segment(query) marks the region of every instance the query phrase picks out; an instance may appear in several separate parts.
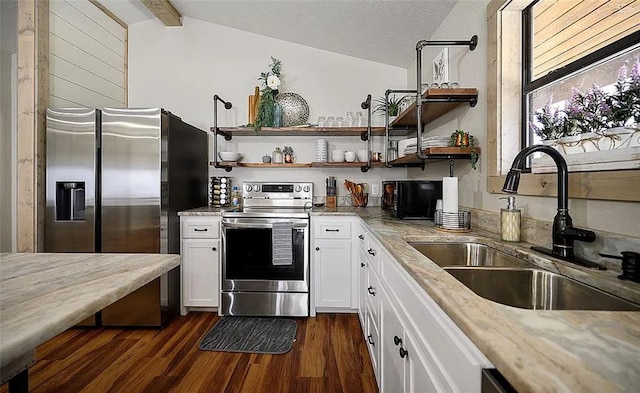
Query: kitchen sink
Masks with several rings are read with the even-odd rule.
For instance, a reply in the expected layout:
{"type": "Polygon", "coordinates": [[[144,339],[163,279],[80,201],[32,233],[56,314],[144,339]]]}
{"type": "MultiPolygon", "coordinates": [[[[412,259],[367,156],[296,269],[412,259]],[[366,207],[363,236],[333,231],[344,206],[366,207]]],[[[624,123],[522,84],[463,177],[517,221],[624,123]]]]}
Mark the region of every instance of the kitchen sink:
{"type": "Polygon", "coordinates": [[[409,244],[426,256],[479,296],[498,303],[520,308],[538,310],[595,310],[618,311],[640,311],[640,306],[567,277],[538,268],[526,261],[479,243],[470,242],[448,243],[426,243],[410,242],[409,244]]]}
{"type": "Polygon", "coordinates": [[[482,244],[469,242],[470,243],[420,243],[410,242],[409,244],[441,267],[459,266],[480,267],[531,267],[532,265],[523,260],[482,244]]]}
{"type": "Polygon", "coordinates": [[[640,311],[640,306],[581,283],[567,277],[544,270],[528,268],[461,268],[451,267],[444,269],[450,274],[478,295],[495,302],[519,308],[539,310],[595,310],[618,311],[640,311]]]}

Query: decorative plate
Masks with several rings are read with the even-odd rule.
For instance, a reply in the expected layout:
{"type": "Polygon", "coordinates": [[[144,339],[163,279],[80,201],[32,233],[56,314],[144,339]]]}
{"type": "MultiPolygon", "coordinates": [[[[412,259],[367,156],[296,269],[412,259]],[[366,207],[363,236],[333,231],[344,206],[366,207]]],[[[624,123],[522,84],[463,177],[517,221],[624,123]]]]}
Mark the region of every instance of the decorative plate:
{"type": "Polygon", "coordinates": [[[309,107],[306,101],[299,94],[288,92],[284,93],[281,93],[276,96],[275,101],[281,105],[282,109],[282,119],[283,127],[301,125],[307,123],[309,118],[309,107]]]}

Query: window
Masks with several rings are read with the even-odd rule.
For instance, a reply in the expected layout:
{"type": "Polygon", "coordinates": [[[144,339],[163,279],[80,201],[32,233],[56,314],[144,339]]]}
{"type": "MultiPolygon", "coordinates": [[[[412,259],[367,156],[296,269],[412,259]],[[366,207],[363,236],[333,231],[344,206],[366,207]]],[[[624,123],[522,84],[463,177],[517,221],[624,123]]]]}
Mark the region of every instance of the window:
{"type": "MultiPolygon", "coordinates": [[[[523,74],[522,57],[522,11],[532,3],[525,0],[491,0],[487,6],[487,138],[486,165],[487,179],[486,188],[489,193],[501,194],[505,176],[509,169],[514,158],[521,149],[522,109],[523,74]]],[[[569,197],[593,200],[640,202],[640,170],[636,169],[603,171],[593,170],[569,174],[569,197]]],[[[547,197],[555,196],[557,175],[553,173],[522,174],[518,194],[547,197]]]]}
{"type": "Polygon", "coordinates": [[[630,115],[625,119],[620,119],[624,114],[616,112],[617,117],[603,107],[598,107],[600,102],[615,94],[619,70],[624,69],[625,73],[631,73],[636,63],[640,64],[640,3],[633,0],[620,0],[614,1],[598,0],[568,1],[540,0],[528,6],[522,13],[523,31],[523,106],[522,145],[538,144],[542,141],[591,132],[602,133],[606,128],[638,122],[630,115]],[[551,115],[552,124],[543,124],[542,114],[551,115]],[[593,106],[593,113],[589,112],[590,108],[576,104],[585,102],[593,106]]]}

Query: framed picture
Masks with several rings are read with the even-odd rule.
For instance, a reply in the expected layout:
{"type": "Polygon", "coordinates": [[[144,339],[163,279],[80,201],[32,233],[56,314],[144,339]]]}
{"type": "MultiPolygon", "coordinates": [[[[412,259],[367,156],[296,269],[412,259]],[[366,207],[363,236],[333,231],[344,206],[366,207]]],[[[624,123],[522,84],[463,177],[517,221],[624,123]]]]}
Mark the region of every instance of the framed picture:
{"type": "Polygon", "coordinates": [[[449,52],[448,48],[443,48],[433,61],[433,82],[440,84],[444,83],[448,83],[449,75],[449,52]]]}

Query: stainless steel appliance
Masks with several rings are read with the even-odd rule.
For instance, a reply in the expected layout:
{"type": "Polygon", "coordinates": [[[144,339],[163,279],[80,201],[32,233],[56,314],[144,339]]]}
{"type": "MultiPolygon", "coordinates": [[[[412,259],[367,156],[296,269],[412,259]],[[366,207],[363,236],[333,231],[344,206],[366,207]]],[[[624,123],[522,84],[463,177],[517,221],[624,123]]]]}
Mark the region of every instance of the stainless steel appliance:
{"type": "Polygon", "coordinates": [[[309,316],[309,221],[309,212],[312,206],[313,184],[304,182],[266,182],[244,182],[243,187],[243,211],[227,211],[222,213],[222,287],[220,315],[296,316],[309,316]],[[284,249],[290,251],[290,255],[283,260],[277,257],[284,249]]]}
{"type": "Polygon", "coordinates": [[[442,186],[443,182],[440,180],[395,180],[395,181],[382,181],[383,192],[382,203],[382,209],[388,212],[398,219],[433,219],[437,200],[442,198],[442,186]]]}
{"type": "MultiPolygon", "coordinates": [[[[45,245],[45,252],[163,253],[179,253],[179,226],[178,211],[206,205],[207,200],[208,159],[207,133],[183,122],[180,118],[159,108],[129,109],[49,108],[47,112],[47,159],[45,245]]],[[[84,321],[84,325],[123,326],[162,326],[178,313],[180,280],[178,268],[170,272],[103,310],[89,321],[84,321]]]]}

